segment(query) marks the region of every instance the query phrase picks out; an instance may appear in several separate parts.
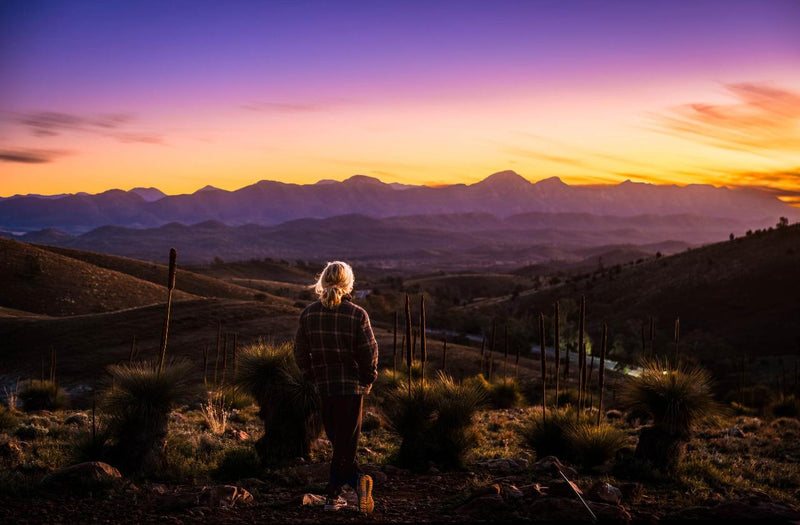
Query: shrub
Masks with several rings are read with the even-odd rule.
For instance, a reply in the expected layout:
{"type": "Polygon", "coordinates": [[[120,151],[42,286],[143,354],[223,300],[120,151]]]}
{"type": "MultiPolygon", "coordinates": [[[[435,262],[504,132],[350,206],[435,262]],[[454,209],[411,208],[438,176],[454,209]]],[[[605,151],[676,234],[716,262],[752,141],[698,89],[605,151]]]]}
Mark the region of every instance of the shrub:
{"type": "Polygon", "coordinates": [[[111,386],[105,391],[101,404],[107,415],[107,428],[113,444],[113,456],[117,464],[124,472],[142,474],[151,473],[163,464],[169,414],[174,407],[192,400],[198,391],[197,386],[190,378],[191,364],[187,362],[176,362],[166,366],[160,374],[156,366],[146,362],[137,362],[109,366],[107,370],[112,380],[111,386]]]}
{"type": "Polygon", "coordinates": [[[435,380],[421,384],[413,384],[410,393],[407,385],[403,385],[389,394],[384,410],[391,429],[401,437],[401,444],[396,457],[396,462],[403,466],[420,469],[425,469],[431,460],[445,468],[459,468],[463,466],[467,452],[478,442],[473,423],[474,414],[484,401],[484,392],[470,383],[458,383],[440,371],[435,380]]]}
{"type": "Polygon", "coordinates": [[[18,423],[18,420],[15,414],[4,405],[0,404],[0,431],[5,431],[13,429],[18,423]]]}
{"type": "Polygon", "coordinates": [[[306,380],[294,361],[292,345],[285,343],[280,345],[268,344],[260,341],[241,350],[236,386],[255,399],[259,407],[259,416],[264,425],[265,434],[255,445],[262,464],[266,465],[301,456],[308,458],[312,442],[323,432],[320,411],[321,401],[313,383],[306,380]]]}
{"type": "Polygon", "coordinates": [[[19,438],[24,440],[31,439],[43,438],[49,434],[49,430],[48,428],[33,424],[23,424],[18,426],[14,434],[19,438]]]}
{"type": "Polygon", "coordinates": [[[790,395],[770,405],[770,412],[774,417],[779,418],[785,417],[788,418],[796,418],[800,417],[800,399],[798,399],[794,396],[790,395]]]}
{"type": "Polygon", "coordinates": [[[706,371],[696,366],[673,368],[663,365],[655,360],[643,362],[641,375],[637,377],[629,376],[623,386],[621,398],[623,405],[635,410],[639,409],[647,411],[653,418],[653,426],[642,428],[636,451],[636,456],[652,462],[660,468],[671,470],[677,467],[683,455],[686,443],[690,438],[693,426],[702,418],[720,413],[723,408],[713,399],[711,379],[706,371]]]}
{"type": "Polygon", "coordinates": [[[109,462],[111,451],[108,431],[104,429],[93,432],[87,432],[83,433],[70,444],[69,456],[71,463],[77,463],[93,461],[109,462]]]}
{"type": "Polygon", "coordinates": [[[234,409],[241,410],[249,407],[255,403],[255,399],[250,395],[241,389],[233,386],[222,386],[211,394],[214,399],[228,410],[234,409]]]}
{"type": "Polygon", "coordinates": [[[535,451],[537,457],[554,456],[565,459],[569,456],[570,451],[567,437],[576,423],[576,414],[573,408],[547,410],[544,420],[540,412],[532,411],[519,429],[519,434],[523,443],[535,451]]]}
{"type": "Polygon", "coordinates": [[[48,380],[32,380],[24,383],[20,388],[19,395],[19,399],[25,411],[48,410],[56,410],[64,408],[68,405],[67,397],[63,389],[53,382],[48,380]]]}
{"type": "Polygon", "coordinates": [[[261,473],[259,467],[259,456],[253,448],[249,447],[238,447],[227,450],[211,475],[215,480],[223,482],[227,481],[230,482],[251,477],[256,477],[261,473]]]}
{"type": "Polygon", "coordinates": [[[605,424],[597,425],[585,420],[577,425],[573,425],[567,432],[567,439],[569,443],[569,458],[584,468],[590,468],[602,464],[615,457],[616,453],[627,444],[627,436],[623,431],[611,425],[605,424]]]}
{"type": "Polygon", "coordinates": [[[510,408],[518,406],[523,403],[523,398],[519,384],[514,380],[510,379],[496,382],[490,386],[489,399],[492,406],[501,409],[510,408]]]}

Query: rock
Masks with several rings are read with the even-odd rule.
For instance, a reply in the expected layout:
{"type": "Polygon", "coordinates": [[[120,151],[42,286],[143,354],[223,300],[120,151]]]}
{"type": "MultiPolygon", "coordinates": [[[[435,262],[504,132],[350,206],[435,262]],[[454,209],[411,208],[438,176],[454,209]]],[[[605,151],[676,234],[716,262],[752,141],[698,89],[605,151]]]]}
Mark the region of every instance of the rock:
{"type": "Polygon", "coordinates": [[[200,505],[208,507],[232,507],[244,505],[249,505],[254,503],[254,498],[247,490],[233,485],[220,485],[218,486],[204,487],[199,496],[198,501],[200,505]]]}
{"type": "Polygon", "coordinates": [[[321,506],[325,504],[326,498],[323,496],[307,493],[302,496],[301,506],[321,506]]]}
{"type": "Polygon", "coordinates": [[[541,497],[547,495],[539,483],[533,483],[519,487],[519,490],[523,493],[524,497],[529,498],[536,498],[541,497]]]}
{"type": "Polygon", "coordinates": [[[23,448],[21,444],[15,441],[8,441],[0,443],[0,459],[11,467],[19,465],[22,461],[24,456],[23,448]]]}
{"type": "Polygon", "coordinates": [[[367,411],[363,414],[362,421],[362,431],[369,432],[381,428],[383,424],[382,418],[376,413],[372,411],[367,411]]]}
{"type": "Polygon", "coordinates": [[[622,483],[619,487],[622,493],[624,499],[629,500],[636,498],[642,495],[643,489],[643,484],[636,482],[629,482],[627,483],[622,483]]]}
{"type": "Polygon", "coordinates": [[[409,472],[405,469],[401,469],[392,465],[385,465],[383,469],[384,472],[389,476],[394,476],[407,473],[409,472]]]}
{"type": "Polygon", "coordinates": [[[468,499],[469,500],[489,495],[501,495],[501,486],[496,483],[494,484],[475,488],[470,495],[468,499]]]}
{"type": "Polygon", "coordinates": [[[724,431],[724,435],[731,437],[740,438],[744,438],[746,437],[745,433],[739,428],[737,427],[734,427],[727,429],[724,431]]]}
{"type": "Polygon", "coordinates": [[[501,494],[505,500],[515,500],[524,498],[525,495],[519,488],[512,484],[507,485],[503,485],[501,488],[501,494]]]}
{"type": "Polygon", "coordinates": [[[363,465],[362,464],[361,468],[364,473],[370,475],[376,483],[382,483],[387,481],[388,477],[385,473],[380,470],[380,466],[371,464],[363,465]]]}
{"type": "Polygon", "coordinates": [[[587,497],[592,500],[616,505],[619,504],[622,498],[622,491],[610,484],[605,482],[597,482],[587,491],[587,497]]]}
{"type": "Polygon", "coordinates": [[[232,429],[231,432],[231,437],[236,441],[246,441],[251,439],[251,436],[246,432],[242,430],[232,429]]]}
{"type": "Polygon", "coordinates": [[[434,466],[432,466],[427,470],[428,474],[433,475],[439,474],[440,472],[440,470],[434,466]]]}
{"type": "Polygon", "coordinates": [[[496,458],[477,463],[478,465],[494,473],[500,473],[507,474],[516,471],[523,470],[519,463],[511,459],[505,458],[496,458]]]}
{"type": "Polygon", "coordinates": [[[55,471],[42,479],[41,484],[50,488],[60,489],[81,490],[90,490],[100,488],[110,488],[117,482],[122,479],[120,472],[115,468],[107,463],[99,462],[85,462],[69,466],[55,471]]]}
{"type": "MultiPolygon", "coordinates": [[[[542,521],[566,521],[575,522],[580,521],[584,522],[591,521],[590,514],[582,504],[573,496],[573,498],[550,497],[537,499],[527,509],[530,516],[542,521]]],[[[600,522],[630,523],[632,517],[623,507],[592,502],[589,506],[600,522]]]]}
{"type": "Polygon", "coordinates": [[[151,493],[159,495],[163,495],[167,493],[168,491],[167,487],[164,484],[156,483],[151,485],[148,488],[151,493]]]}
{"type": "Polygon", "coordinates": [[[759,498],[750,498],[723,502],[711,507],[700,506],[683,509],[665,517],[665,521],[682,520],[729,521],[742,522],[746,521],[761,522],[795,522],[800,520],[800,511],[787,506],[770,501],[764,501],[759,498]]]}
{"type": "Polygon", "coordinates": [[[559,471],[561,472],[569,478],[577,476],[577,471],[573,468],[564,464],[555,456],[547,456],[537,461],[532,465],[532,469],[538,472],[549,474],[560,479],[559,471]]]}
{"type": "Polygon", "coordinates": [[[548,488],[547,493],[549,496],[564,497],[570,497],[575,498],[575,492],[582,495],[583,493],[575,483],[563,481],[554,481],[548,488]]]}

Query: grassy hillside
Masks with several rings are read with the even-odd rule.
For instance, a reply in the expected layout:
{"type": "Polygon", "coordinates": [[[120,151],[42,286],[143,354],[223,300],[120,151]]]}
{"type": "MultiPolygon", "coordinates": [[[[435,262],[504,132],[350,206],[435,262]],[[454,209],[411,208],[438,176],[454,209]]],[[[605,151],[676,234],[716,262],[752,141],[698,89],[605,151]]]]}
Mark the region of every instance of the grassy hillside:
{"type": "Polygon", "coordinates": [[[502,301],[485,301],[471,307],[484,312],[505,312],[522,319],[542,311],[550,315],[555,300],[562,301],[562,312],[571,324],[576,324],[576,304],[584,294],[587,301],[587,329],[591,338],[598,340],[602,321],[608,322],[616,352],[636,355],[641,349],[641,326],[653,316],[656,328],[656,352],[674,353],[673,335],[675,318],[680,318],[681,344],[684,355],[693,356],[709,361],[719,361],[733,356],[796,355],[800,349],[800,225],[793,225],[695,249],[671,256],[650,259],[628,266],[611,266],[529,294],[524,293],[515,299],[508,296],[502,301]]]}
{"type": "MultiPolygon", "coordinates": [[[[167,281],[168,267],[165,265],[142,261],[126,257],[112,255],[61,247],[37,245],[40,249],[59,254],[103,268],[120,272],[162,286],[167,281]]],[[[215,278],[185,270],[180,267],[180,252],[178,256],[179,266],[179,273],[176,282],[176,289],[198,296],[249,300],[253,300],[256,293],[250,288],[231,284],[215,278]]],[[[270,300],[281,300],[276,297],[269,297],[270,300]]],[[[260,297],[263,301],[268,298],[260,297]]],[[[168,258],[166,252],[164,259],[168,258]]]]}
{"type": "MultiPolygon", "coordinates": [[[[36,246],[9,240],[0,239],[0,290],[0,306],[28,312],[58,316],[106,312],[166,302],[166,288],[121,272],[99,267],[77,259],[49,251],[36,246]]],[[[173,298],[178,301],[194,298],[193,294],[180,291],[173,298]]]]}

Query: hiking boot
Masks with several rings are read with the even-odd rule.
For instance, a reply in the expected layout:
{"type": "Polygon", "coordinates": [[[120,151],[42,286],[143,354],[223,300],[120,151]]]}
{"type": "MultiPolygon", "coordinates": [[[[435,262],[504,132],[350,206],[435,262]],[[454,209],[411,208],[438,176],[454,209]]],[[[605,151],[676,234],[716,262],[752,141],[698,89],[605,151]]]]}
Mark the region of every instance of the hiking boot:
{"type": "Polygon", "coordinates": [[[335,498],[326,498],[324,509],[326,511],[337,511],[347,506],[347,500],[343,496],[339,496],[335,498]]]}
{"type": "Polygon", "coordinates": [[[356,489],[356,492],[358,496],[358,510],[363,513],[370,514],[374,511],[374,501],[372,496],[373,480],[369,475],[364,474],[359,477],[356,489]]]}

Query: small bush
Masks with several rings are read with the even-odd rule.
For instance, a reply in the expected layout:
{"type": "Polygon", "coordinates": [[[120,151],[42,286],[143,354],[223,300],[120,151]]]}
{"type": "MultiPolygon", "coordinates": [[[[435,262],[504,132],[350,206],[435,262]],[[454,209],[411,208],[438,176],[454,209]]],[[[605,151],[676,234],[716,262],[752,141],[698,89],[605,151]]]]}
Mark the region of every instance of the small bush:
{"type": "Polygon", "coordinates": [[[796,418],[800,417],[800,400],[792,395],[777,401],[770,405],[770,412],[774,417],[779,418],[785,417],[788,418],[796,418]]]}
{"type": "Polygon", "coordinates": [[[470,383],[458,383],[441,371],[434,381],[412,385],[410,393],[407,385],[403,385],[388,396],[384,410],[391,429],[401,437],[401,444],[395,459],[400,465],[417,469],[427,468],[430,461],[446,468],[459,468],[463,466],[467,453],[477,442],[473,421],[474,414],[484,401],[484,392],[470,383]]]}
{"type": "Polygon", "coordinates": [[[156,470],[163,462],[169,415],[173,408],[192,400],[198,392],[198,386],[191,379],[192,364],[188,362],[177,362],[166,366],[160,374],[156,365],[145,362],[113,365],[107,369],[112,381],[101,402],[107,416],[106,423],[114,448],[115,463],[125,472],[145,474],[156,470]]]}
{"type": "Polygon", "coordinates": [[[569,455],[570,451],[567,437],[576,423],[576,414],[574,409],[568,408],[564,409],[547,410],[544,420],[540,412],[532,411],[519,430],[520,437],[523,443],[535,451],[537,457],[554,456],[564,459],[569,455]]]}
{"type": "Polygon", "coordinates": [[[42,438],[49,434],[49,429],[38,425],[23,424],[16,428],[15,435],[19,438],[24,440],[42,438]]]}
{"type": "Polygon", "coordinates": [[[616,453],[627,444],[627,438],[625,433],[616,427],[606,424],[596,425],[584,420],[582,423],[571,427],[567,433],[567,439],[569,443],[570,455],[569,459],[571,459],[584,468],[590,468],[602,464],[615,457],[616,453]]]}
{"type": "Polygon", "coordinates": [[[56,410],[66,408],[68,404],[67,397],[63,389],[51,381],[32,380],[21,385],[19,393],[19,399],[25,411],[50,410],[56,410]]]}
{"type": "Polygon", "coordinates": [[[256,448],[263,465],[276,463],[298,457],[308,457],[311,449],[311,443],[322,433],[321,401],[313,383],[306,380],[295,362],[291,344],[273,345],[260,341],[243,349],[240,355],[236,384],[240,389],[253,397],[259,405],[259,416],[264,425],[265,432],[263,437],[257,441],[256,448]]]}
{"type": "Polygon", "coordinates": [[[14,428],[18,424],[18,420],[15,414],[4,405],[0,404],[0,432],[10,430],[14,428]]]}
{"type": "Polygon", "coordinates": [[[514,380],[511,379],[507,380],[499,381],[490,386],[489,399],[492,406],[499,409],[513,408],[522,404],[523,398],[519,384],[514,380]]]}
{"type": "Polygon", "coordinates": [[[256,477],[261,473],[259,457],[255,450],[250,447],[238,447],[227,450],[212,473],[212,477],[216,480],[222,482],[231,482],[250,477],[256,477]]]}
{"type": "Polygon", "coordinates": [[[77,463],[95,461],[109,462],[111,451],[108,432],[104,430],[98,430],[96,433],[88,432],[83,433],[70,444],[69,456],[72,463],[77,463]]]}

